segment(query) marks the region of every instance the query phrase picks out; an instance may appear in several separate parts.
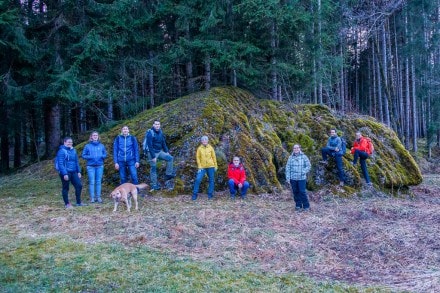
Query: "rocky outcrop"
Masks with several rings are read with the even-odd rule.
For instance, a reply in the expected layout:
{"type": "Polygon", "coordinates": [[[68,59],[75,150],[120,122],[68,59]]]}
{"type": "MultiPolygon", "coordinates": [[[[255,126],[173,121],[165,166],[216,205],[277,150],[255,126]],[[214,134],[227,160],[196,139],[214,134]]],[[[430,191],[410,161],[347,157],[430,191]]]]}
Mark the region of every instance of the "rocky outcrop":
{"type": "MultiPolygon", "coordinates": [[[[190,193],[197,169],[195,158],[195,153],[201,135],[207,135],[216,151],[219,167],[216,177],[216,190],[226,190],[226,175],[227,163],[236,155],[242,157],[253,192],[273,192],[284,186],[284,166],[294,143],[300,143],[311,160],[313,168],[308,180],[308,188],[314,190],[338,182],[335,167],[331,162],[325,167],[319,166],[317,162],[321,159],[320,150],[326,143],[330,127],[335,127],[348,141],[347,152],[343,159],[347,177],[348,187],[354,191],[362,187],[362,175],[359,167],[355,168],[348,163],[353,159],[349,152],[356,130],[360,130],[367,136],[371,138],[375,146],[375,154],[368,161],[368,167],[374,186],[383,189],[397,189],[421,183],[422,177],[417,164],[392,130],[369,117],[351,116],[338,116],[325,106],[319,105],[295,105],[256,98],[246,91],[231,87],[219,87],[206,92],[197,93],[181,98],[146,111],[128,120],[101,134],[101,140],[106,146],[110,156],[106,161],[105,172],[106,182],[116,185],[120,179],[114,168],[112,158],[112,141],[123,125],[128,125],[131,131],[137,138],[140,146],[147,129],[151,128],[154,119],[160,120],[172,154],[175,158],[177,174],[174,194],[190,193]]],[[[148,182],[149,166],[144,159],[138,173],[142,181],[148,182]]],[[[159,174],[164,174],[165,163],[159,166],[159,174]]],[[[83,144],[78,146],[78,151],[82,151],[83,144]]]]}

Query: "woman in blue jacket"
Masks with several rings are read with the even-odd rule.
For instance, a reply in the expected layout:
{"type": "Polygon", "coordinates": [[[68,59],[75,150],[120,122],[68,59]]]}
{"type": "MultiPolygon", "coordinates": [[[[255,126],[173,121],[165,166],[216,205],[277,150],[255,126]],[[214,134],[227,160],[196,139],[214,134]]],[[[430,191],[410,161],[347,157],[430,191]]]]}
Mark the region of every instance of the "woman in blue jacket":
{"type": "Polygon", "coordinates": [[[101,186],[104,168],[104,159],[108,156],[104,145],[100,141],[98,132],[95,131],[90,134],[89,143],[85,147],[82,153],[82,158],[86,160],[89,184],[90,202],[93,203],[97,202],[102,204],[101,191],[101,186]]]}
{"type": "Polygon", "coordinates": [[[69,189],[69,183],[72,183],[75,189],[76,201],[76,206],[85,206],[81,201],[82,184],[80,178],[81,180],[81,172],[80,168],[79,161],[76,151],[73,147],[73,141],[71,137],[66,137],[63,141],[63,145],[60,146],[56,157],[57,162],[56,162],[59,174],[62,184],[62,196],[67,209],[73,208],[69,201],[68,195],[69,189]]]}

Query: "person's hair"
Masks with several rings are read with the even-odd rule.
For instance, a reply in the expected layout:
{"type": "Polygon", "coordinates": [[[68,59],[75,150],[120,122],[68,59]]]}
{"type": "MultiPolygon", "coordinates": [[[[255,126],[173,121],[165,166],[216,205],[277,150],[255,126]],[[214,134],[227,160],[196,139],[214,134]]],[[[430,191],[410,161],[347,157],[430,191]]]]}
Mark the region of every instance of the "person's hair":
{"type": "Polygon", "coordinates": [[[67,141],[68,140],[72,140],[73,141],[72,137],[66,136],[65,138],[64,136],[63,143],[67,141]]]}
{"type": "Polygon", "coordinates": [[[153,124],[157,122],[161,123],[160,122],[160,121],[156,119],[153,121],[153,124]]]}
{"type": "Polygon", "coordinates": [[[292,148],[292,149],[296,146],[300,147],[298,148],[301,149],[301,145],[299,144],[294,144],[292,148]]]}
{"type": "Polygon", "coordinates": [[[356,131],[356,134],[358,134],[362,135],[362,132],[360,131],[356,131]]]}
{"type": "Polygon", "coordinates": [[[330,131],[335,130],[333,131],[337,132],[336,128],[331,128],[330,131]]]}
{"type": "Polygon", "coordinates": [[[241,158],[237,156],[235,156],[232,158],[232,162],[234,159],[238,159],[239,161],[240,162],[241,162],[241,158]]]}
{"type": "Polygon", "coordinates": [[[92,138],[93,134],[97,134],[98,136],[98,141],[99,139],[99,133],[96,131],[92,131],[94,132],[91,132],[89,137],[89,141],[92,141],[92,138]]]}
{"type": "Polygon", "coordinates": [[[201,142],[208,141],[209,141],[209,140],[208,136],[204,135],[205,136],[202,136],[200,140],[201,142]]]}
{"type": "Polygon", "coordinates": [[[121,130],[126,127],[129,129],[130,128],[126,125],[125,125],[121,127],[121,130]]]}

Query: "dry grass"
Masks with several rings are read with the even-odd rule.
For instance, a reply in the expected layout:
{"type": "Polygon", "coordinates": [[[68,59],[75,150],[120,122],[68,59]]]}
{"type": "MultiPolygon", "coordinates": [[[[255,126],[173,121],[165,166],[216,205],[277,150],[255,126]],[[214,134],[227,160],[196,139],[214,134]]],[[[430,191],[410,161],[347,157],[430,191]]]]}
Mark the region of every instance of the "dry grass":
{"type": "MultiPolygon", "coordinates": [[[[303,274],[318,280],[335,280],[354,285],[387,287],[392,290],[407,290],[417,292],[440,292],[440,175],[427,175],[423,184],[412,189],[414,196],[388,197],[374,190],[364,190],[357,198],[346,199],[335,197],[326,191],[310,194],[312,211],[305,213],[294,212],[294,205],[289,192],[274,194],[250,195],[247,201],[229,200],[226,193],[216,193],[216,199],[209,202],[203,194],[194,203],[187,194],[172,198],[149,195],[140,202],[140,211],[129,214],[121,207],[115,214],[109,198],[104,205],[95,205],[68,211],[63,209],[57,180],[41,181],[53,189],[46,195],[37,190],[11,201],[11,196],[0,196],[0,223],[2,235],[6,233],[14,237],[34,238],[64,236],[83,243],[119,243],[129,246],[144,246],[184,258],[211,262],[222,268],[229,269],[236,268],[281,274],[288,273],[303,274]]],[[[0,245],[8,245],[6,239],[2,239],[0,245]]]]}

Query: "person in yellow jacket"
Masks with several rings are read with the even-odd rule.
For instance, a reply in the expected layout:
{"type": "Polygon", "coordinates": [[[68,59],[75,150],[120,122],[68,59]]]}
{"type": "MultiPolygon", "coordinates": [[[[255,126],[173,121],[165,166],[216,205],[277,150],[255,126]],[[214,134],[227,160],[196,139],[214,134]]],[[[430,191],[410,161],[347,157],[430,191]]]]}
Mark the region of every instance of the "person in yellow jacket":
{"type": "Polygon", "coordinates": [[[208,199],[212,199],[214,191],[214,175],[217,168],[217,162],[214,148],[208,144],[208,136],[201,136],[201,145],[197,148],[196,157],[198,168],[196,179],[194,185],[192,200],[196,200],[198,193],[200,184],[202,180],[206,173],[207,173],[209,180],[208,195],[208,199]]]}

